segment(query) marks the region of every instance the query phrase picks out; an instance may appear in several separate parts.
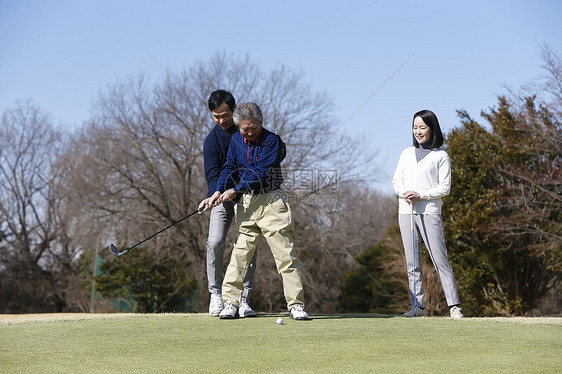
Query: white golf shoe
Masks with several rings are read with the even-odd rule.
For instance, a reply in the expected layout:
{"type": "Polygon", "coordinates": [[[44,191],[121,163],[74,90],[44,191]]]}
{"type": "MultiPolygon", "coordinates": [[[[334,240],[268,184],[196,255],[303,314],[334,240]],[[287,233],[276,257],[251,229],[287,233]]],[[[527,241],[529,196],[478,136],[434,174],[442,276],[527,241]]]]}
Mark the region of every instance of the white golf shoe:
{"type": "Polygon", "coordinates": [[[224,306],[223,310],[221,311],[219,315],[220,319],[233,319],[237,318],[237,316],[238,308],[232,304],[227,302],[224,306]]]}
{"type": "Polygon", "coordinates": [[[463,319],[464,317],[462,313],[461,312],[462,309],[457,306],[453,306],[450,310],[450,317],[453,319],[463,319]]]}
{"type": "Polygon", "coordinates": [[[220,314],[224,307],[223,300],[221,295],[213,294],[211,294],[210,298],[209,313],[211,316],[216,317],[220,314]]]}
{"type": "Polygon", "coordinates": [[[425,308],[413,307],[411,307],[413,308],[409,311],[403,314],[403,317],[426,317],[427,315],[425,308]]]}
{"type": "Polygon", "coordinates": [[[239,315],[240,318],[251,317],[257,317],[257,313],[250,307],[248,303],[244,302],[242,302],[239,307],[238,311],[239,315]]]}
{"type": "Polygon", "coordinates": [[[290,318],[296,320],[305,320],[309,319],[308,314],[304,311],[304,307],[301,305],[295,305],[291,307],[290,312],[290,318]]]}

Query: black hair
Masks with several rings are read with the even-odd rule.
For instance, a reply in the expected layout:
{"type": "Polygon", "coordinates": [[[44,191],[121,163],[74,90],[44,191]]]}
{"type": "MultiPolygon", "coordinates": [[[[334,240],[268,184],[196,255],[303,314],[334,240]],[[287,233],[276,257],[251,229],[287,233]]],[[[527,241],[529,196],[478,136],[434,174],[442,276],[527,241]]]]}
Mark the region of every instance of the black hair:
{"type": "MultiPolygon", "coordinates": [[[[414,122],[416,117],[420,117],[426,125],[430,128],[431,132],[431,140],[424,144],[424,148],[440,148],[443,144],[444,140],[437,117],[432,111],[428,110],[423,110],[414,114],[413,119],[414,122]]],[[[413,140],[413,144],[417,149],[420,145],[412,133],[413,140]]],[[[413,127],[413,123],[412,121],[412,129],[413,127]]]]}
{"type": "Polygon", "coordinates": [[[208,107],[211,112],[215,110],[220,107],[224,103],[226,103],[231,111],[234,111],[236,105],[234,96],[230,92],[220,89],[212,92],[208,100],[208,107]]]}

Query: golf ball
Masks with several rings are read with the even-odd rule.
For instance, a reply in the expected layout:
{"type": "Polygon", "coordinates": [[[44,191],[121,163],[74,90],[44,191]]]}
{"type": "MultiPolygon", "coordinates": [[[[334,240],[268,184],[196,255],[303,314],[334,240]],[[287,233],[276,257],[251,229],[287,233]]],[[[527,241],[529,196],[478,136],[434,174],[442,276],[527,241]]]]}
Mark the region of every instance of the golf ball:
{"type": "Polygon", "coordinates": [[[282,318],[278,318],[276,321],[277,324],[282,325],[284,321],[283,320],[282,318]]]}

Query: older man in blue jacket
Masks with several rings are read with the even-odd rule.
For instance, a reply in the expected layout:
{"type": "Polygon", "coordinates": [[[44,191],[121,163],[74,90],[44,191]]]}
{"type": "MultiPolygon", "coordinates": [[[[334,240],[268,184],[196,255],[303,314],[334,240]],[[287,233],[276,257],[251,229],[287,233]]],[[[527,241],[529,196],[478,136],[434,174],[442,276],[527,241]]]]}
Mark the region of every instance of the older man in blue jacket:
{"type": "Polygon", "coordinates": [[[298,257],[293,245],[293,234],[294,228],[290,208],[287,202],[287,196],[280,187],[283,181],[280,164],[284,156],[284,146],[278,135],[262,127],[263,115],[258,105],[254,103],[240,104],[234,111],[233,116],[234,123],[239,127],[239,132],[232,135],[226,162],[216,185],[216,192],[210,197],[202,201],[200,206],[208,210],[219,204],[241,198],[236,207],[236,226],[239,234],[233,249],[231,259],[223,281],[222,293],[225,304],[219,318],[224,319],[237,318],[243,290],[243,280],[260,237],[264,236],[269,245],[275,260],[278,272],[282,275],[285,298],[291,318],[298,320],[309,319],[304,309],[304,298],[298,257]]]}

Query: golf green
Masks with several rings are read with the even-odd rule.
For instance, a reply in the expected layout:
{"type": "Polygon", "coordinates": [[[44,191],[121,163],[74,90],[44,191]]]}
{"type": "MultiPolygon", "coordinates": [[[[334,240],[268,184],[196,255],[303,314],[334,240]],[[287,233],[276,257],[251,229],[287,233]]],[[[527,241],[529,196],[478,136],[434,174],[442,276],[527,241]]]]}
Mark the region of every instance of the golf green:
{"type": "Polygon", "coordinates": [[[445,318],[405,318],[367,314],[349,315],[312,315],[310,321],[293,321],[286,315],[271,314],[249,319],[222,320],[203,314],[76,314],[72,315],[0,316],[0,373],[7,373],[161,373],[208,373],[215,372],[260,373],[361,373],[371,372],[392,373],[417,372],[445,373],[456,372],[479,372],[556,373],[562,371],[562,318],[467,318],[460,320],[445,318]],[[280,316],[284,319],[283,325],[275,322],[280,316]]]}

